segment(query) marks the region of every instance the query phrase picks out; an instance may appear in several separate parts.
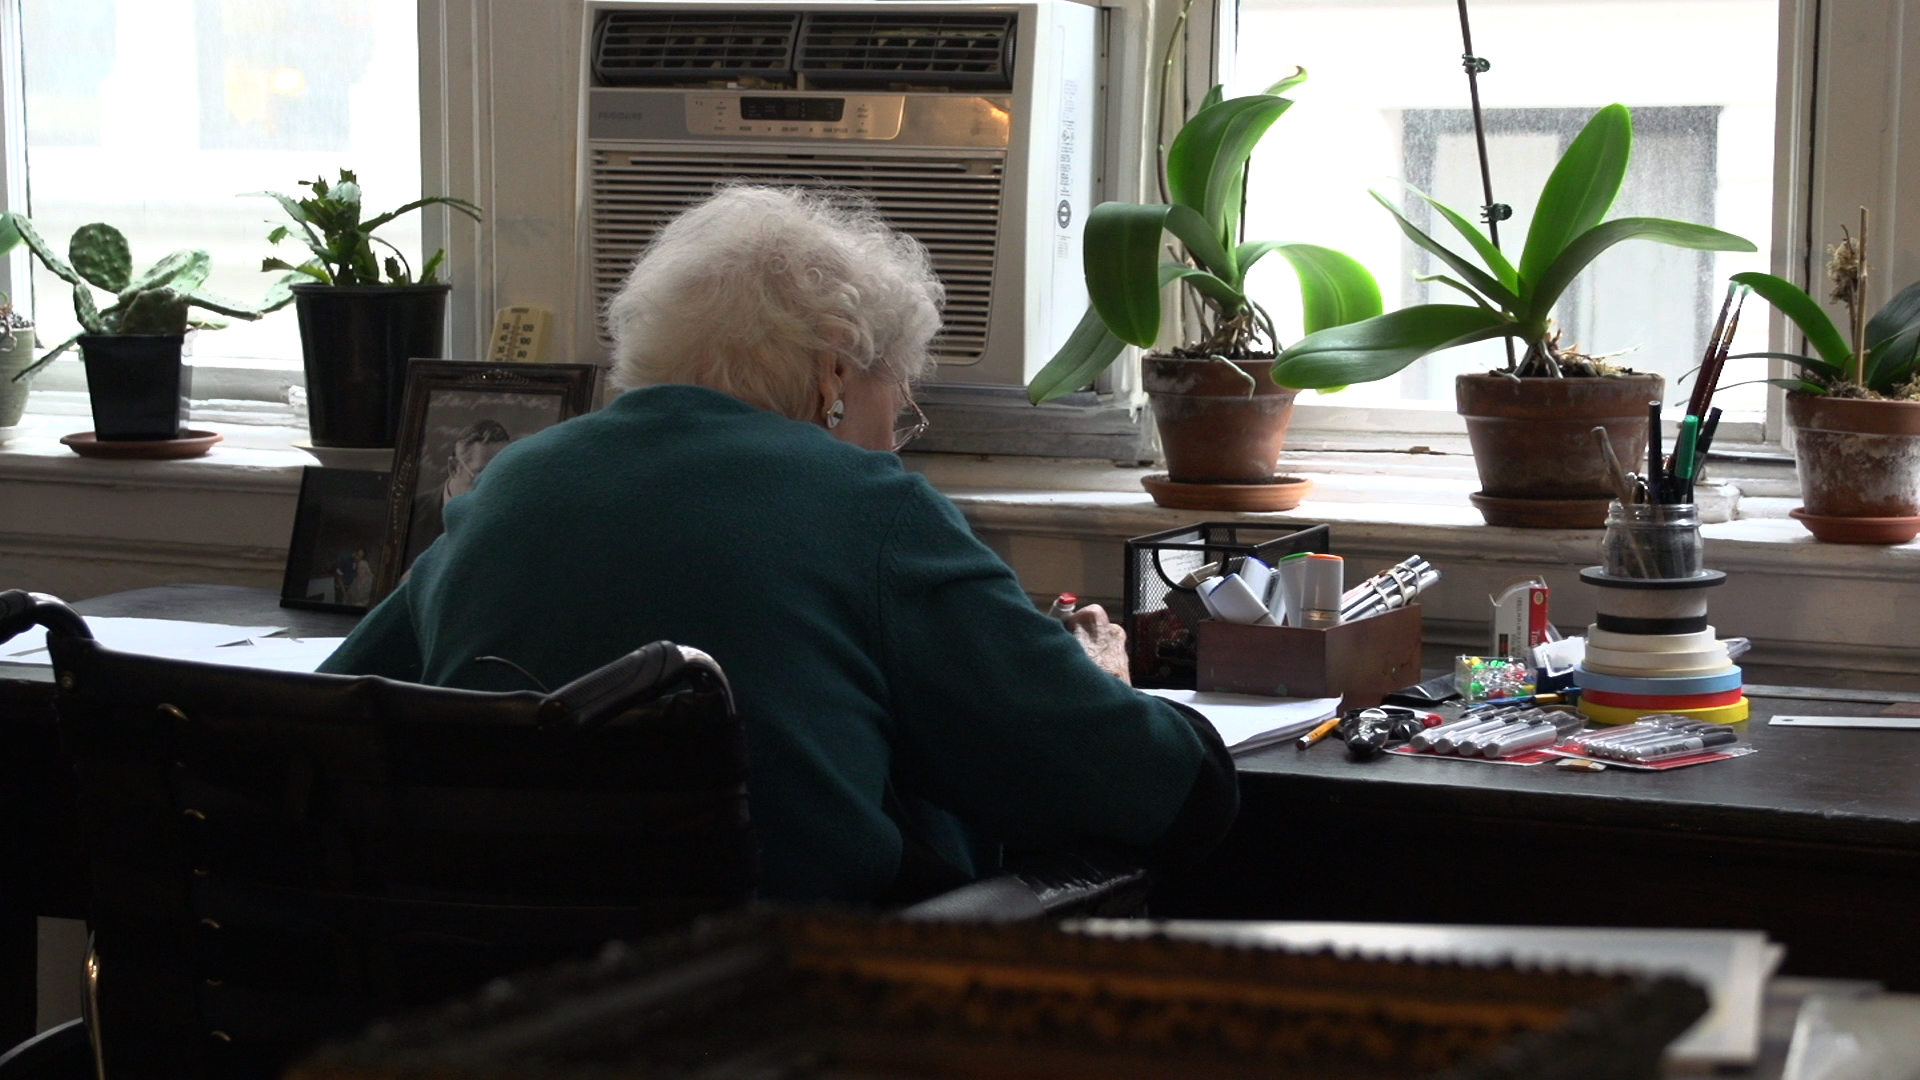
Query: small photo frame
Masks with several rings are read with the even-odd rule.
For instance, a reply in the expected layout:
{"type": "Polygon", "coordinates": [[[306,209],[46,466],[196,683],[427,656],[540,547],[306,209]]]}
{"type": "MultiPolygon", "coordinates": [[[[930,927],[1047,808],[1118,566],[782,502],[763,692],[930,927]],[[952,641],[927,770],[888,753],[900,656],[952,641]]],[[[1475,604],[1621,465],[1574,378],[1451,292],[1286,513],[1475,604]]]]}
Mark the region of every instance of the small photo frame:
{"type": "Polygon", "coordinates": [[[373,591],[376,602],[397,587],[418,555],[444,532],[442,511],[446,501],[468,491],[497,453],[507,446],[590,410],[600,369],[592,365],[536,364],[414,359],[409,363],[380,568],[373,591]]]}
{"type": "Polygon", "coordinates": [[[309,466],[304,469],[280,601],[282,607],[364,614],[374,601],[385,541],[390,494],[390,473],[363,470],[309,466]]]}

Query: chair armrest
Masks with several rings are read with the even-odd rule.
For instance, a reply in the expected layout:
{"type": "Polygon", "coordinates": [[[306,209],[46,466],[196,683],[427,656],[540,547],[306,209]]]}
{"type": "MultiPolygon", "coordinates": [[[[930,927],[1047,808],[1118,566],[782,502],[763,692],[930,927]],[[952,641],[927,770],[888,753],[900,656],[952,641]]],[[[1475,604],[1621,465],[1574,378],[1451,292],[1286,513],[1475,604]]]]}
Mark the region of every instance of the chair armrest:
{"type": "Polygon", "coordinates": [[[1073,854],[1051,854],[1017,859],[1001,872],[902,909],[899,917],[914,920],[1004,922],[1081,917],[1122,917],[1142,914],[1151,879],[1147,870],[1131,864],[1099,862],[1073,854]]]}

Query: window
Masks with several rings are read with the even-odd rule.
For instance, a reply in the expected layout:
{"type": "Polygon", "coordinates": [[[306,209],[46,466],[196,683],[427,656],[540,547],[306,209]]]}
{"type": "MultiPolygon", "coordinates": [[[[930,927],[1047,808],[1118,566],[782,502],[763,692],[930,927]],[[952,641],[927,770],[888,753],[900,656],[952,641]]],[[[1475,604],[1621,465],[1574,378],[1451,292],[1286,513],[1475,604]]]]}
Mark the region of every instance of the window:
{"type": "MultiPolygon", "coordinates": [[[[137,271],[175,249],[205,247],[214,257],[208,290],[249,304],[258,300],[271,280],[259,264],[270,253],[300,262],[304,251],[289,241],[278,253],[264,242],[270,224],[284,216],[270,200],[237,197],[260,189],[295,193],[297,181],[352,168],[359,172],[369,207],[386,208],[418,197],[420,176],[416,27],[413,5],[385,0],[20,0],[28,212],[49,242],[62,250],[74,228],[102,220],[128,234],[137,271]]],[[[291,310],[196,337],[191,346],[199,364],[297,366],[301,355],[296,322],[291,310]]],[[[76,331],[69,286],[34,264],[31,304],[43,340],[56,343],[76,331]]],[[[418,264],[420,220],[416,214],[382,231],[418,264]]]]}
{"type": "MultiPolygon", "coordinates": [[[[1778,4],[1773,0],[1477,0],[1472,5],[1474,51],[1493,65],[1480,79],[1495,200],[1511,204],[1514,218],[1500,225],[1501,243],[1517,262],[1536,195],[1567,143],[1597,107],[1619,100],[1635,109],[1636,144],[1630,174],[1612,216],[1655,215],[1710,224],[1753,240],[1758,254],[1701,253],[1636,241],[1619,245],[1597,260],[1558,306],[1563,339],[1595,355],[1631,350],[1617,362],[1667,376],[1670,397],[1683,392],[1675,383],[1698,363],[1730,273],[1768,268],[1773,209],[1778,4]]],[[[1467,302],[1445,286],[1415,281],[1436,268],[1367,194],[1370,188],[1408,209],[1417,224],[1428,218],[1403,181],[1475,219],[1483,202],[1455,0],[1240,0],[1231,93],[1256,93],[1297,63],[1311,74],[1253,160],[1246,231],[1250,238],[1312,241],[1349,252],[1376,274],[1388,309],[1424,302],[1467,302]]],[[[1505,365],[1505,345],[1495,341],[1448,351],[1418,362],[1396,377],[1301,401],[1452,413],[1454,375],[1505,365]]],[[[1299,333],[1298,293],[1284,264],[1255,269],[1254,285],[1289,339],[1299,333]]],[[[1716,402],[1757,422],[1766,403],[1764,385],[1727,390],[1716,402]]],[[[1750,303],[1734,351],[1767,349],[1765,306],[1750,303]]],[[[1723,385],[1766,377],[1764,360],[1730,363],[1723,385]]],[[[1452,241],[1444,223],[1433,235],[1452,241]]]]}

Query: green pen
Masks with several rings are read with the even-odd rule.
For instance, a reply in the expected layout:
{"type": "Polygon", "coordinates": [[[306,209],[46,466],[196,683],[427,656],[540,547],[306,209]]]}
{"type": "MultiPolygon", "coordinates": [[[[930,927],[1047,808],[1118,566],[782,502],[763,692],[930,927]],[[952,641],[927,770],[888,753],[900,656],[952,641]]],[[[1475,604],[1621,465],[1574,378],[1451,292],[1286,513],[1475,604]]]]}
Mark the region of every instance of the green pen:
{"type": "Polygon", "coordinates": [[[1700,417],[1693,415],[1687,415],[1682,418],[1678,433],[1674,458],[1675,483],[1677,502],[1693,502],[1693,481],[1696,474],[1696,449],[1700,426],[1700,417]]]}

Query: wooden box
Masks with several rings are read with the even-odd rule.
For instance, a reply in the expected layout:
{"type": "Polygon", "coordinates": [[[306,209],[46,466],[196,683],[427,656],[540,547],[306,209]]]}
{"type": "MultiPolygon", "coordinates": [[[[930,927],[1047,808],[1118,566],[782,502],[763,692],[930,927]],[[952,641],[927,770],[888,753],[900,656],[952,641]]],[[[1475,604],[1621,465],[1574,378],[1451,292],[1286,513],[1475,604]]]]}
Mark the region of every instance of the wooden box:
{"type": "Polygon", "coordinates": [[[1344,708],[1363,708],[1379,704],[1386,694],[1421,681],[1422,623],[1421,605],[1415,604],[1328,629],[1246,625],[1207,620],[1197,624],[1197,690],[1285,697],[1316,697],[1345,696],[1344,708]]]}

